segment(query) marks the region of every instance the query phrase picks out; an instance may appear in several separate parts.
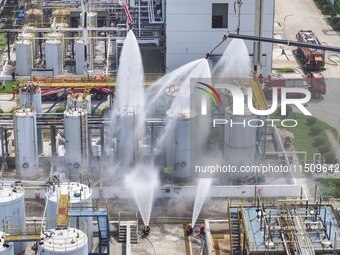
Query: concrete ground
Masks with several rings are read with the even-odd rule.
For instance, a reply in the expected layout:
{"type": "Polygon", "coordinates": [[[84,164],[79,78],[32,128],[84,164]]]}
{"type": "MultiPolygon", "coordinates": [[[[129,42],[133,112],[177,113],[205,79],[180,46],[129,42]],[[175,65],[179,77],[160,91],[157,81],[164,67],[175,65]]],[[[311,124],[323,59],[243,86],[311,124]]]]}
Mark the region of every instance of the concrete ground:
{"type": "MultiPolygon", "coordinates": [[[[295,36],[298,31],[302,29],[306,30],[311,30],[315,32],[321,42],[328,45],[333,46],[340,47],[340,32],[333,31],[320,11],[315,5],[313,0],[276,0],[275,35],[291,40],[296,40],[295,36]],[[286,17],[286,32],[284,37],[283,35],[283,29],[284,17],[293,13],[293,16],[286,17]]],[[[318,100],[311,100],[308,107],[312,115],[328,123],[337,129],[340,125],[340,90],[339,86],[340,76],[340,55],[330,52],[326,52],[326,69],[323,73],[326,79],[327,89],[327,94],[318,100]]],[[[296,47],[285,46],[289,59],[287,61],[285,56],[281,54],[282,46],[275,45],[273,57],[274,58],[273,67],[288,67],[297,68],[298,66],[290,51],[296,47]]]]}

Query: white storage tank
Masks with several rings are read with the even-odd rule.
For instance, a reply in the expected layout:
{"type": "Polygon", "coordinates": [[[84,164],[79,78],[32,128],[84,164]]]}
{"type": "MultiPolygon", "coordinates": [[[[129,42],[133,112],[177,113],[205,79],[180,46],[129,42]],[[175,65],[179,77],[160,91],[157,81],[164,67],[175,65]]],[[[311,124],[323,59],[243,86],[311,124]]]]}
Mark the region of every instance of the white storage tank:
{"type": "MultiPolygon", "coordinates": [[[[227,107],[225,117],[228,123],[225,127],[225,133],[224,137],[225,145],[225,156],[229,163],[236,165],[250,165],[254,164],[255,160],[256,152],[256,139],[257,127],[251,127],[247,124],[249,120],[257,119],[255,115],[250,112],[246,110],[244,116],[238,115],[233,115],[231,109],[227,107]],[[232,121],[234,123],[232,127],[230,126],[232,121]]],[[[245,177],[247,175],[243,173],[241,177],[245,177]]],[[[250,124],[253,125],[257,125],[251,121],[250,124]]]]}
{"type": "MultiPolygon", "coordinates": [[[[95,12],[88,12],[87,15],[87,27],[92,28],[98,27],[97,26],[97,13],[95,12]]],[[[83,20],[82,16],[83,17],[82,13],[81,12],[80,15],[81,20],[83,20]]]]}
{"type": "MultiPolygon", "coordinates": [[[[25,210],[24,191],[22,187],[14,185],[12,186],[0,186],[0,223],[1,229],[7,229],[8,233],[15,234],[19,234],[24,231],[25,227],[25,210]]],[[[13,244],[14,248],[14,254],[19,254],[24,252],[26,248],[26,242],[17,242],[13,244]]],[[[2,250],[0,246],[0,255],[2,250]]]]}
{"type": "Polygon", "coordinates": [[[136,115],[132,112],[128,112],[123,115],[119,116],[117,119],[118,128],[116,136],[116,152],[115,159],[121,166],[126,167],[130,167],[134,165],[135,159],[135,154],[136,146],[135,142],[136,138],[135,132],[136,128],[136,115]]]}
{"type": "MultiPolygon", "coordinates": [[[[254,146],[256,143],[256,134],[257,128],[248,126],[248,120],[258,119],[255,115],[250,112],[246,110],[245,111],[244,115],[233,115],[231,108],[226,108],[226,112],[225,119],[229,122],[225,127],[225,145],[230,147],[243,148],[254,146]],[[230,122],[237,123],[230,128],[230,122]],[[242,124],[245,123],[245,125],[242,124]]],[[[251,121],[251,125],[255,125],[257,124],[251,121]]]]}
{"type": "MultiPolygon", "coordinates": [[[[35,59],[35,57],[38,50],[38,44],[36,44],[35,39],[35,34],[31,32],[23,32],[18,34],[18,41],[20,41],[24,40],[31,41],[32,45],[33,52],[32,56],[33,58],[33,62],[35,59]]],[[[26,30],[33,30],[36,28],[32,27],[27,27],[26,30]]]]}
{"type": "Polygon", "coordinates": [[[185,109],[177,110],[171,109],[167,111],[168,117],[168,121],[173,122],[173,127],[170,131],[167,138],[166,147],[166,167],[172,168],[172,173],[174,177],[179,178],[186,178],[190,177],[191,173],[190,166],[190,154],[194,152],[191,149],[191,143],[190,139],[194,136],[193,132],[195,124],[197,114],[195,110],[189,109],[185,109]]]}
{"type": "Polygon", "coordinates": [[[88,139],[87,116],[87,111],[82,108],[68,108],[64,113],[64,124],[65,146],[65,162],[67,167],[70,172],[70,177],[73,179],[79,177],[79,170],[82,168],[87,168],[88,162],[88,139]]]}
{"type": "Polygon", "coordinates": [[[35,86],[32,84],[27,83],[20,87],[19,92],[19,104],[22,106],[26,106],[27,108],[33,106],[37,114],[42,113],[42,105],[41,94],[41,90],[39,87],[35,86]]]}
{"type": "MultiPolygon", "coordinates": [[[[34,107],[35,110],[37,114],[38,117],[42,112],[42,107],[41,90],[39,87],[32,85],[34,84],[29,84],[25,83],[19,90],[19,103],[21,107],[23,107],[27,108],[34,107]]],[[[38,149],[38,154],[44,153],[43,152],[43,133],[41,128],[37,128],[38,149]]]]}
{"type": "Polygon", "coordinates": [[[46,63],[46,68],[55,70],[54,71],[55,76],[56,75],[63,72],[64,58],[64,52],[63,45],[61,40],[54,39],[50,39],[45,42],[46,63]]]}
{"type": "Polygon", "coordinates": [[[83,75],[84,75],[85,69],[85,46],[83,40],[80,39],[76,41],[74,45],[76,70],[76,74],[83,75]]]}
{"type": "Polygon", "coordinates": [[[16,41],[15,45],[16,53],[16,74],[19,75],[30,75],[31,71],[32,67],[33,69],[34,60],[33,56],[34,56],[33,50],[33,46],[32,41],[28,40],[18,40],[20,41],[16,41]]]}
{"type": "Polygon", "coordinates": [[[38,172],[38,159],[37,136],[36,112],[29,108],[23,108],[15,111],[14,116],[14,126],[15,148],[15,155],[16,169],[19,174],[23,177],[29,177],[29,178],[37,176],[38,172]]]}
{"type": "Polygon", "coordinates": [[[39,243],[38,250],[38,254],[43,255],[85,255],[89,255],[88,244],[88,238],[84,232],[80,230],[73,228],[66,229],[50,229],[46,231],[43,236],[43,240],[39,243]]]}
{"type": "MultiPolygon", "coordinates": [[[[58,185],[52,186],[47,189],[46,197],[48,200],[46,212],[47,228],[56,228],[56,219],[58,204],[58,199],[60,194],[69,194],[70,198],[70,207],[80,208],[81,207],[86,208],[92,207],[92,190],[86,185],[75,182],[66,182],[58,185]]],[[[89,217],[80,218],[79,219],[79,229],[85,231],[89,239],[88,244],[89,251],[93,250],[92,249],[93,229],[93,219],[89,217]]],[[[69,226],[72,227],[77,228],[77,218],[69,218],[69,226]]]]}
{"type": "Polygon", "coordinates": [[[5,242],[4,237],[5,233],[1,231],[0,232],[0,255],[14,255],[14,248],[13,243],[9,243],[5,242]]]}
{"type": "MultiPolygon", "coordinates": [[[[68,41],[65,40],[65,36],[68,37],[68,36],[66,33],[62,32],[53,32],[45,34],[45,39],[48,40],[59,40],[61,43],[63,51],[63,58],[64,60],[67,53],[67,49],[68,41]]],[[[55,25],[57,28],[61,28],[66,27],[67,29],[67,24],[63,23],[59,24],[55,24],[55,25]]]]}

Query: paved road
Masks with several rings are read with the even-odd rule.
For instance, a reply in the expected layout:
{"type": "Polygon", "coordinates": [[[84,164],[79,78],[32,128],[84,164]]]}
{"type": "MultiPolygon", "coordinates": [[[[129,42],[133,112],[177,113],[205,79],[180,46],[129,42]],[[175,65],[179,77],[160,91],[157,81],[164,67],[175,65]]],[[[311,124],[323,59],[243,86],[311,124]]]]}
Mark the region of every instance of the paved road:
{"type": "MultiPolygon", "coordinates": [[[[309,29],[315,32],[322,43],[335,46],[340,47],[340,33],[333,31],[326,21],[325,17],[321,13],[312,0],[276,0],[276,32],[282,35],[283,20],[286,15],[293,14],[293,16],[286,18],[286,38],[288,39],[295,40],[295,35],[298,30],[305,29],[309,29]]],[[[339,66],[331,65],[329,60],[323,75],[327,78],[326,82],[327,86],[327,93],[321,100],[312,100],[309,104],[309,109],[312,114],[336,128],[340,125],[339,121],[340,115],[340,66],[339,66]]],[[[335,61],[336,59],[340,65],[340,58],[334,57],[335,61]]],[[[334,53],[327,53],[328,56],[334,53]]],[[[286,64],[292,65],[291,62],[286,64]]]]}

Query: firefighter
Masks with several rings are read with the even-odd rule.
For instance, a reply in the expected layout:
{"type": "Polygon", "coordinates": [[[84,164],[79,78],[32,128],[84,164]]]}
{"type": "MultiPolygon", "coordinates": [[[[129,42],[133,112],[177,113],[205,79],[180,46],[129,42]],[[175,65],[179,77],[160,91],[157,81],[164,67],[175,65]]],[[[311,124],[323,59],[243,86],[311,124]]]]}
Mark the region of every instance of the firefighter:
{"type": "Polygon", "coordinates": [[[15,80],[15,73],[14,70],[11,74],[12,78],[12,82],[16,81],[15,80]]]}
{"type": "Polygon", "coordinates": [[[16,93],[16,88],[13,84],[12,91],[13,98],[12,98],[14,101],[16,93]]]}
{"type": "Polygon", "coordinates": [[[147,224],[143,229],[143,235],[144,237],[148,237],[150,233],[150,228],[147,224]]]}
{"type": "Polygon", "coordinates": [[[191,224],[192,223],[189,223],[185,225],[185,232],[187,236],[189,236],[193,234],[193,228],[191,224]]]}

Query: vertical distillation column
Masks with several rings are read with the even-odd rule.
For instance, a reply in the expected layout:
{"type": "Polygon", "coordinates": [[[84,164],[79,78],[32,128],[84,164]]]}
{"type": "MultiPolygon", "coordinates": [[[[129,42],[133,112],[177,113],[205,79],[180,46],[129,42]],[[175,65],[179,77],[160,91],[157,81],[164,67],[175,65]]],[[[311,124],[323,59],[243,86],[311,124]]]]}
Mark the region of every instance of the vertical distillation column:
{"type": "MultiPolygon", "coordinates": [[[[248,121],[255,118],[254,114],[247,112],[243,115],[234,115],[232,109],[228,107],[226,111],[225,119],[228,121],[228,125],[225,125],[225,134],[224,138],[225,144],[224,152],[227,162],[238,167],[241,165],[249,165],[254,164],[255,160],[256,150],[256,134],[257,128],[247,126],[248,121]]],[[[246,179],[244,175],[238,177],[236,174],[229,177],[236,179],[237,180],[246,179]]]]}
{"type": "Polygon", "coordinates": [[[15,147],[15,155],[16,169],[19,174],[23,177],[35,177],[38,173],[38,158],[37,137],[36,112],[31,109],[27,108],[17,110],[14,114],[14,125],[15,147]]]}
{"type": "Polygon", "coordinates": [[[87,111],[82,107],[78,107],[77,100],[69,96],[68,101],[68,106],[64,113],[64,123],[65,145],[65,161],[69,171],[71,179],[74,179],[78,177],[80,168],[87,168],[88,164],[88,138],[87,115],[87,111]]]}
{"type": "MultiPolygon", "coordinates": [[[[19,102],[22,107],[29,108],[34,107],[35,110],[38,118],[41,113],[42,115],[42,105],[41,94],[41,90],[39,87],[32,85],[28,85],[30,86],[22,86],[19,91],[19,102]]],[[[37,128],[37,134],[38,150],[38,154],[44,153],[43,152],[43,133],[41,128],[37,128]]]]}
{"type": "Polygon", "coordinates": [[[173,127],[170,131],[167,138],[166,147],[166,167],[172,168],[172,173],[175,178],[187,178],[191,176],[190,165],[191,155],[195,154],[190,150],[195,149],[191,145],[191,139],[195,137],[193,132],[196,121],[197,115],[195,111],[191,109],[186,109],[178,112],[170,110],[167,113],[169,120],[169,122],[173,122],[173,127]]]}

